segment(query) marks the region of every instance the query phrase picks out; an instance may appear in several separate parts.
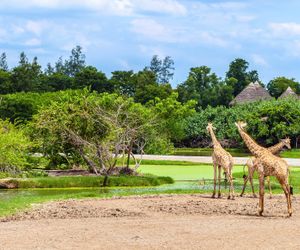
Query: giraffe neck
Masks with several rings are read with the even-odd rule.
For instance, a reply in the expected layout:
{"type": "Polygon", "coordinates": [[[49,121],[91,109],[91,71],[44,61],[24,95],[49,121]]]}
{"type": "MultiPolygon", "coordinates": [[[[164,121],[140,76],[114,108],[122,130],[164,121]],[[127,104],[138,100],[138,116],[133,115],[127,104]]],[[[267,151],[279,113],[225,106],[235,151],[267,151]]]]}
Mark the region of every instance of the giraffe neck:
{"type": "Polygon", "coordinates": [[[272,154],[276,154],[280,152],[283,148],[285,144],[282,142],[280,142],[278,143],[273,146],[268,148],[268,149],[272,154]]]}
{"type": "Polygon", "coordinates": [[[212,129],[209,129],[209,131],[213,144],[214,148],[216,146],[221,146],[214,133],[212,129]]]}
{"type": "Polygon", "coordinates": [[[251,153],[256,157],[262,156],[261,155],[262,151],[264,151],[264,148],[258,145],[245,131],[239,128],[238,130],[243,140],[251,153]]]}

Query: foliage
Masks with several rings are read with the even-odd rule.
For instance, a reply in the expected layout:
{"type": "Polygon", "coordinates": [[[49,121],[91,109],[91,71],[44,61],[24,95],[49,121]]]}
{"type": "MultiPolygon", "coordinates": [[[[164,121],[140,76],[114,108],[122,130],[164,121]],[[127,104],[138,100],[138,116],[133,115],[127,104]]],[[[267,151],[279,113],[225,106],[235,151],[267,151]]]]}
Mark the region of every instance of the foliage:
{"type": "MultiPolygon", "coordinates": [[[[63,177],[40,177],[21,179],[10,179],[6,181],[12,184],[17,188],[60,188],[83,187],[99,187],[100,183],[102,183],[104,178],[103,176],[67,176],[63,177]]],[[[169,183],[173,183],[172,178],[168,177],[163,177],[151,176],[111,176],[108,182],[108,186],[112,187],[117,186],[121,187],[122,186],[132,187],[135,186],[156,186],[169,183]]]]}
{"type": "Polygon", "coordinates": [[[285,99],[282,100],[273,100],[234,106],[235,107],[229,108],[221,106],[214,108],[210,107],[197,113],[193,116],[186,119],[186,134],[190,141],[195,140],[205,140],[210,141],[209,136],[205,129],[208,122],[212,122],[216,128],[216,135],[220,140],[229,139],[233,141],[237,141],[241,143],[242,141],[238,134],[237,130],[234,124],[237,120],[242,120],[248,122],[247,130],[252,137],[264,145],[269,145],[277,143],[279,139],[289,136],[292,140],[295,146],[296,141],[300,134],[300,101],[285,99]]]}
{"type": "Polygon", "coordinates": [[[28,165],[28,154],[29,148],[32,144],[28,138],[27,138],[22,129],[17,129],[14,125],[7,121],[0,120],[0,172],[13,172],[15,173],[24,168],[28,165]]]}
{"type": "Polygon", "coordinates": [[[300,86],[299,82],[295,81],[295,79],[293,78],[289,79],[285,77],[276,77],[268,83],[267,87],[270,94],[273,96],[277,98],[289,87],[293,89],[297,94],[300,94],[300,86]]]}
{"type": "Polygon", "coordinates": [[[128,153],[130,156],[133,146],[143,150],[144,144],[147,143],[147,136],[152,136],[152,115],[151,110],[147,109],[140,104],[134,103],[132,99],[125,99],[116,95],[105,94],[101,95],[87,90],[79,91],[68,98],[59,102],[53,102],[51,106],[42,109],[36,117],[33,123],[37,136],[42,139],[44,153],[51,157],[63,153],[65,157],[68,161],[78,155],[82,158],[93,172],[108,175],[116,166],[118,155],[128,153]]]}
{"type": "Polygon", "coordinates": [[[170,79],[172,79],[174,74],[174,62],[171,58],[170,56],[166,56],[162,61],[157,55],[154,55],[151,60],[150,67],[146,68],[149,69],[155,73],[157,82],[161,84],[168,83],[169,83],[170,79]]]}
{"type": "MultiPolygon", "coordinates": [[[[198,110],[206,107],[209,105],[215,106],[222,105],[228,105],[233,98],[232,93],[232,87],[225,82],[222,82],[215,73],[211,73],[211,69],[206,66],[200,66],[202,67],[191,68],[188,78],[186,81],[178,86],[177,90],[179,94],[179,100],[184,103],[190,101],[188,100],[193,100],[197,102],[197,106],[198,110]]],[[[232,83],[229,80],[228,83],[232,83]]]]}
{"type": "Polygon", "coordinates": [[[228,72],[226,74],[226,79],[230,79],[233,78],[237,80],[235,82],[231,80],[233,91],[234,96],[235,96],[241,92],[250,82],[254,82],[257,81],[261,83],[259,84],[262,84],[259,80],[258,72],[255,70],[251,71],[247,71],[249,64],[246,60],[240,58],[236,58],[235,60],[230,63],[228,72]]]}

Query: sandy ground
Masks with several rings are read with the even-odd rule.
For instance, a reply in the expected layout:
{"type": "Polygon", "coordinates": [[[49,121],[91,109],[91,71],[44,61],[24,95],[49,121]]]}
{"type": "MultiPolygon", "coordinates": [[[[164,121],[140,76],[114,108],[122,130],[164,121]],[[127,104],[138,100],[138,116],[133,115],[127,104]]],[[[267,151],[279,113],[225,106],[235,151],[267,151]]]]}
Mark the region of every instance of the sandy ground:
{"type": "Polygon", "coordinates": [[[256,249],[300,249],[300,197],[293,197],[294,215],[290,218],[286,218],[286,202],[284,197],[279,195],[272,199],[266,198],[265,217],[257,217],[257,205],[258,199],[247,197],[242,198],[238,197],[232,201],[225,198],[217,199],[212,199],[207,195],[159,195],[157,196],[143,196],[103,199],[70,200],[34,205],[32,209],[4,219],[0,223],[0,249],[122,249],[256,249]]]}

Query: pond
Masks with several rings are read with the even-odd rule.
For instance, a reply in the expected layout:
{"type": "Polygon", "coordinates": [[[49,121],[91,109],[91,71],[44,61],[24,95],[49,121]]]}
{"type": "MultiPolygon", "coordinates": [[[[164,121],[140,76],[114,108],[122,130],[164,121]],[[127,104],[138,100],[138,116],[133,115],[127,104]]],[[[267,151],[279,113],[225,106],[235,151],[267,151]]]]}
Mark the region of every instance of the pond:
{"type": "MultiPolygon", "coordinates": [[[[150,194],[169,193],[173,193],[198,192],[210,190],[213,188],[213,184],[212,180],[203,180],[196,181],[177,181],[172,184],[167,184],[159,186],[141,187],[119,187],[97,188],[71,188],[55,189],[57,188],[49,189],[24,189],[4,190],[0,190],[0,202],[6,202],[11,200],[20,198],[24,199],[28,199],[36,197],[47,197],[50,199],[70,198],[93,197],[109,197],[118,196],[135,195],[150,194]]],[[[236,186],[237,182],[234,187],[240,190],[241,186],[240,185],[236,186]]],[[[224,181],[222,184],[224,189],[224,181]]]]}

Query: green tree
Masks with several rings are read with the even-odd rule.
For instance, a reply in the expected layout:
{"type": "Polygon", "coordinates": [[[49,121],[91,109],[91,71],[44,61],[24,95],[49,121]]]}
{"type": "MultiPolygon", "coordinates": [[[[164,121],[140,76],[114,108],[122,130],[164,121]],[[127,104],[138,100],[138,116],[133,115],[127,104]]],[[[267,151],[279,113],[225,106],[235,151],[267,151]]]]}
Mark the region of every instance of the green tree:
{"type": "Polygon", "coordinates": [[[134,84],[136,87],[134,99],[137,102],[144,104],[151,100],[155,100],[157,96],[160,99],[164,99],[168,97],[172,92],[172,88],[170,84],[160,84],[156,82],[156,78],[155,73],[149,70],[145,69],[142,71],[140,71],[134,75],[134,84]]]}
{"type": "Polygon", "coordinates": [[[77,92],[77,95],[70,96],[62,102],[53,102],[51,106],[43,109],[39,113],[35,118],[34,125],[37,132],[38,138],[43,138],[46,152],[55,151],[57,154],[61,150],[65,150],[67,145],[80,155],[92,172],[108,176],[116,169],[116,165],[119,155],[130,154],[130,150],[144,142],[147,141],[147,136],[151,130],[152,125],[151,120],[152,115],[150,111],[141,105],[134,103],[132,99],[125,99],[116,95],[101,94],[91,93],[85,89],[77,92]],[[56,147],[56,150],[49,150],[54,147],[56,147]]]}
{"type": "Polygon", "coordinates": [[[104,73],[100,72],[96,68],[91,66],[83,67],[80,71],[75,74],[74,81],[74,87],[72,88],[82,89],[86,87],[90,87],[92,89],[90,90],[95,90],[99,92],[99,93],[104,92],[111,92],[113,91],[113,87],[111,83],[108,80],[104,73]]]}
{"type": "Polygon", "coordinates": [[[207,107],[209,105],[213,106],[222,105],[228,105],[228,104],[232,98],[232,87],[226,82],[222,82],[220,78],[218,78],[216,74],[211,72],[210,68],[206,66],[200,66],[202,67],[191,68],[188,78],[185,82],[179,85],[177,89],[179,94],[179,100],[182,102],[186,102],[189,100],[193,100],[197,101],[197,108],[199,109],[207,107]]]}
{"type": "Polygon", "coordinates": [[[4,71],[8,71],[7,59],[6,58],[6,53],[2,53],[0,57],[0,70],[4,71]]]}
{"type": "Polygon", "coordinates": [[[136,88],[135,74],[134,73],[131,69],[130,71],[116,71],[112,72],[112,77],[111,75],[110,81],[112,85],[115,92],[122,95],[129,97],[133,97],[135,96],[136,88]]]}
{"type": "Polygon", "coordinates": [[[0,94],[7,94],[12,92],[11,74],[9,71],[7,71],[0,69],[0,94]]]}
{"type": "Polygon", "coordinates": [[[1,134],[0,139],[0,172],[10,172],[14,173],[24,168],[28,165],[28,154],[29,150],[32,145],[29,139],[25,134],[22,129],[18,128],[9,122],[8,121],[0,120],[0,130],[1,134]]]}
{"type": "Polygon", "coordinates": [[[166,56],[162,61],[157,55],[154,55],[151,60],[150,65],[150,67],[146,67],[146,69],[148,69],[155,73],[157,82],[162,84],[169,83],[169,82],[173,77],[175,68],[174,67],[174,62],[171,58],[170,56],[166,56]]]}
{"type": "Polygon", "coordinates": [[[42,75],[41,66],[38,64],[36,56],[30,64],[24,52],[23,51],[20,55],[19,65],[17,67],[13,68],[11,74],[12,92],[16,92],[25,91],[25,92],[32,91],[38,91],[41,83],[41,77],[42,75]]]}
{"type": "Polygon", "coordinates": [[[230,63],[228,72],[226,74],[226,79],[228,79],[233,78],[237,80],[236,82],[230,81],[235,84],[233,86],[232,84],[233,90],[233,92],[234,96],[235,96],[241,92],[250,82],[254,82],[256,81],[260,82],[259,79],[258,72],[255,70],[248,72],[249,63],[245,60],[240,58],[236,59],[230,63]]]}
{"type": "Polygon", "coordinates": [[[81,46],[77,46],[71,50],[71,55],[69,58],[69,60],[66,60],[63,68],[64,68],[66,74],[70,76],[74,76],[79,72],[85,67],[85,55],[83,54],[81,46]]]}
{"type": "Polygon", "coordinates": [[[289,87],[293,89],[297,94],[300,94],[300,86],[299,82],[295,81],[295,79],[293,78],[289,79],[285,77],[276,77],[267,84],[267,88],[270,94],[275,97],[277,98],[289,87]]]}

